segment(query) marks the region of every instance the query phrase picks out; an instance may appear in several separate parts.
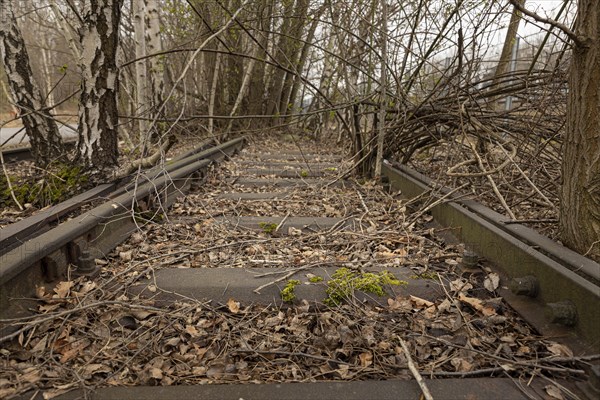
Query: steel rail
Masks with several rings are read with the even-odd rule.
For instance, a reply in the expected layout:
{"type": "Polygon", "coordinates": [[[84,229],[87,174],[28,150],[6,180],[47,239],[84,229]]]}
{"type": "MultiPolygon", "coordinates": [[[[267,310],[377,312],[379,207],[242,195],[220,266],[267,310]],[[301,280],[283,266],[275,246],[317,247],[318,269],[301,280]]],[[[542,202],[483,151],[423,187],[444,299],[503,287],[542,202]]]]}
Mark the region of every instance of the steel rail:
{"type": "Polygon", "coordinates": [[[134,187],[126,187],[112,199],[21,244],[0,257],[0,318],[12,317],[26,314],[32,302],[23,299],[34,298],[36,286],[45,282],[54,282],[65,277],[69,271],[70,266],[76,266],[75,272],[92,275],[98,272],[95,266],[94,259],[106,254],[123,241],[137,228],[136,215],[131,212],[136,205],[145,202],[150,209],[155,205],[165,208],[172,204],[178,194],[187,189],[212,162],[233,154],[243,145],[244,139],[239,138],[203,151],[197,151],[193,154],[175,162],[162,170],[154,169],[154,174],[148,174],[134,187]]]}
{"type": "MultiPolygon", "coordinates": [[[[600,264],[550,240],[531,229],[517,224],[506,224],[507,218],[472,200],[461,200],[459,194],[453,194],[448,200],[431,208],[431,214],[441,226],[454,228],[452,232],[472,250],[500,269],[504,276],[503,285],[509,285],[513,293],[511,301],[511,292],[505,291],[507,299],[518,312],[541,332],[560,325],[574,337],[582,337],[596,352],[600,351],[598,336],[600,329],[600,288],[599,284],[600,264]],[[539,313],[544,307],[546,312],[539,313]]],[[[450,189],[442,188],[431,179],[403,165],[397,166],[384,165],[382,172],[393,189],[400,189],[405,197],[415,197],[429,191],[448,195],[450,189]]]]}
{"type": "Polygon", "coordinates": [[[162,174],[168,173],[191,163],[199,159],[215,159],[221,156],[221,152],[230,146],[238,144],[243,139],[237,138],[230,143],[211,147],[212,141],[204,142],[163,165],[156,166],[148,170],[141,171],[140,175],[136,174],[128,176],[120,181],[100,185],[96,187],[29,217],[7,226],[0,231],[0,256],[4,254],[26,241],[50,229],[52,224],[60,223],[62,217],[72,212],[84,204],[96,200],[114,198],[129,190],[134,190],[142,178],[145,181],[158,178],[162,174]]]}

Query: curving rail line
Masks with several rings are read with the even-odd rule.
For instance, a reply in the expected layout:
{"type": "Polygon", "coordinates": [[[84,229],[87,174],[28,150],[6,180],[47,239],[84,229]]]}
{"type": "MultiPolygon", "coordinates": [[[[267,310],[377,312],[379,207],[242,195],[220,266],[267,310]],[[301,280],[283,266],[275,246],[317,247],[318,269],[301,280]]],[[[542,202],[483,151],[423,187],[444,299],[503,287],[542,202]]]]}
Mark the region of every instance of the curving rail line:
{"type": "MultiPolygon", "coordinates": [[[[121,185],[111,184],[102,185],[56,206],[49,210],[21,221],[2,230],[0,244],[0,319],[11,318],[27,314],[32,302],[25,299],[34,297],[36,285],[46,282],[53,282],[65,276],[70,265],[76,266],[75,274],[95,275],[97,271],[94,260],[110,251],[129,236],[136,227],[136,219],[148,212],[159,212],[161,207],[168,207],[180,193],[188,189],[192,183],[200,180],[211,164],[233,154],[244,144],[244,138],[238,138],[206,150],[206,145],[196,147],[163,166],[153,168],[139,175],[136,179],[121,185]],[[52,227],[61,217],[93,199],[108,198],[102,204],[67,221],[52,227]]],[[[0,325],[0,332],[8,328],[0,325]]]]}

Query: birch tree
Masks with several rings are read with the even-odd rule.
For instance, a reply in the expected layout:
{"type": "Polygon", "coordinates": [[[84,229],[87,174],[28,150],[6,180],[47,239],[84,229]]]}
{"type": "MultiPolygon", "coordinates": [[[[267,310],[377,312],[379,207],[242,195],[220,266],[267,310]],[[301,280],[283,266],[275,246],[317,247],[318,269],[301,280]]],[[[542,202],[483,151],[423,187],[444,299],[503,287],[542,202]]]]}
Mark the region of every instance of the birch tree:
{"type": "MultiPolygon", "coordinates": [[[[163,50],[160,32],[160,20],[157,0],[144,0],[145,6],[145,39],[146,49],[148,54],[156,54],[163,50]]],[[[164,86],[164,80],[163,76],[164,70],[164,65],[163,56],[151,57],[149,61],[150,67],[149,75],[150,83],[150,93],[152,117],[156,115],[155,114],[163,102],[164,86]]]]}
{"type": "Polygon", "coordinates": [[[119,83],[119,76],[116,60],[119,41],[119,26],[121,15],[122,0],[91,0],[86,2],[82,15],[82,24],[79,31],[82,50],[80,65],[82,74],[78,133],[79,131],[79,160],[86,166],[101,169],[115,167],[118,163],[118,143],[117,136],[118,114],[117,106],[119,83]]]}
{"type": "Polygon", "coordinates": [[[20,109],[21,118],[30,141],[32,154],[37,165],[45,167],[51,162],[62,158],[62,140],[56,123],[48,110],[44,109],[44,103],[40,92],[34,81],[27,50],[13,10],[13,2],[9,0],[0,0],[0,52],[11,91],[16,104],[20,109]]]}
{"type": "Polygon", "coordinates": [[[146,37],[145,26],[145,4],[144,0],[133,0],[132,5],[133,20],[135,47],[135,56],[137,60],[135,64],[136,78],[136,86],[137,112],[142,118],[138,119],[139,139],[141,143],[145,142],[145,138],[147,134],[149,124],[147,119],[148,103],[148,80],[146,62],[146,45],[145,41],[146,37]]]}

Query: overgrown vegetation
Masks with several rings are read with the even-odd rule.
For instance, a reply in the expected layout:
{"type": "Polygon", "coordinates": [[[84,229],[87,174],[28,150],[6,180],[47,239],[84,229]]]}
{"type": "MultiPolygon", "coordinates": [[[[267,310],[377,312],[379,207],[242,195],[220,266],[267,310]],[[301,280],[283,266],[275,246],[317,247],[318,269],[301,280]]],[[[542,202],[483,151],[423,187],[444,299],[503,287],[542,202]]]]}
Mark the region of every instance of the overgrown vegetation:
{"type": "Polygon", "coordinates": [[[278,225],[274,223],[261,222],[260,221],[259,226],[263,231],[264,233],[269,235],[274,233],[276,230],[278,225]]]}
{"type": "MultiPolygon", "coordinates": [[[[21,177],[9,175],[12,190],[17,201],[22,205],[29,204],[34,207],[40,208],[66,200],[88,183],[88,179],[87,175],[83,174],[80,167],[61,164],[53,166],[32,177],[21,177]]],[[[0,178],[0,207],[15,206],[7,180],[6,176],[2,175],[0,178]]]]}
{"type": "Polygon", "coordinates": [[[378,296],[382,296],[386,295],[384,288],[385,285],[404,285],[409,284],[405,281],[398,280],[393,274],[388,271],[384,271],[376,273],[370,272],[364,272],[343,267],[336,270],[332,277],[327,283],[327,287],[326,292],[328,296],[324,303],[328,305],[335,306],[351,299],[356,291],[374,294],[378,296]]]}
{"type": "Polygon", "coordinates": [[[280,294],[281,294],[281,297],[284,302],[292,303],[296,298],[295,289],[296,286],[300,285],[301,282],[299,280],[295,280],[291,279],[293,280],[288,280],[285,286],[282,290],[280,294]]]}

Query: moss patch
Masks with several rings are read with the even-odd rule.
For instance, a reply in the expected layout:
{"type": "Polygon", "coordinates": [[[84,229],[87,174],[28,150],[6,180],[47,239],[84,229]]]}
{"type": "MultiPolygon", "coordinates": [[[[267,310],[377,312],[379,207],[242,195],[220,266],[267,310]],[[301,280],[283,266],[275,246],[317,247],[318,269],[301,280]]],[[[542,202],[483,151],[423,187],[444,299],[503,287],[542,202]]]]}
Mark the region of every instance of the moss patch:
{"type": "Polygon", "coordinates": [[[301,283],[299,280],[288,280],[286,285],[285,286],[282,290],[280,294],[283,301],[286,302],[290,303],[294,301],[296,297],[295,291],[295,287],[301,283]]]}
{"type": "MultiPolygon", "coordinates": [[[[29,203],[36,207],[40,208],[66,200],[88,183],[88,177],[82,171],[80,167],[61,164],[50,167],[34,178],[20,178],[13,176],[9,176],[15,197],[22,204],[29,203]]],[[[14,201],[12,198],[6,177],[2,175],[0,178],[0,206],[13,206],[14,201]]]]}
{"type": "Polygon", "coordinates": [[[352,297],[355,291],[374,294],[378,296],[384,296],[386,293],[383,286],[388,285],[406,285],[408,282],[398,280],[393,274],[388,271],[383,271],[378,273],[366,272],[362,272],[345,268],[339,268],[328,282],[326,292],[328,296],[324,303],[331,306],[336,306],[352,297]]]}

